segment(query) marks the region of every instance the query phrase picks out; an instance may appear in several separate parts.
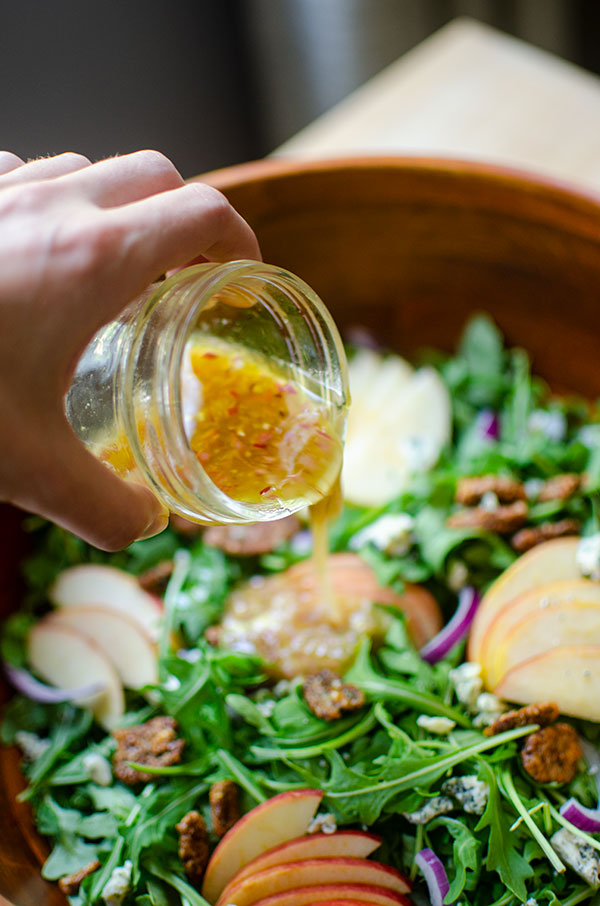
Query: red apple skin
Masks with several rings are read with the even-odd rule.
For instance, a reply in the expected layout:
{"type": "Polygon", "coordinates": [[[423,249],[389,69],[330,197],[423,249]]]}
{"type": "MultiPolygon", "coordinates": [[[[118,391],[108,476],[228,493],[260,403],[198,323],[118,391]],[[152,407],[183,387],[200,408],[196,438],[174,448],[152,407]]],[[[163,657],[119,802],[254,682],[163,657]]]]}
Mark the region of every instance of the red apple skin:
{"type": "Polygon", "coordinates": [[[261,803],[241,818],[227,833],[221,840],[212,854],[207,867],[202,888],[202,896],[211,903],[215,903],[225,888],[237,873],[241,869],[250,861],[263,853],[305,832],[321,801],[323,794],[320,790],[305,788],[283,792],[261,803]],[[257,834],[261,821],[266,821],[266,816],[273,810],[275,814],[296,799],[310,805],[310,816],[306,822],[306,827],[300,828],[293,827],[287,834],[285,828],[278,828],[278,835],[264,845],[260,844],[257,834]],[[240,853],[239,840],[248,839],[248,834],[254,841],[254,846],[249,848],[247,853],[240,853]]]}
{"type": "Polygon", "coordinates": [[[217,906],[232,904],[236,906],[249,906],[265,896],[308,885],[314,885],[317,881],[324,884],[355,883],[370,884],[389,888],[401,894],[410,892],[411,885],[409,880],[390,866],[364,859],[342,858],[325,858],[321,859],[309,859],[276,865],[236,882],[232,882],[226,886],[217,902],[217,906]]]}
{"type": "Polygon", "coordinates": [[[331,834],[322,833],[307,835],[293,839],[271,849],[251,861],[236,874],[230,883],[236,883],[243,878],[278,864],[298,861],[313,858],[345,857],[366,858],[380,846],[382,841],[379,836],[366,832],[354,830],[341,830],[331,834]]]}
{"type": "Polygon", "coordinates": [[[310,906],[314,903],[332,902],[330,898],[336,898],[336,902],[367,902],[376,906],[414,906],[409,898],[390,889],[378,886],[358,884],[323,884],[302,887],[278,893],[254,902],[253,906],[310,906]]]}

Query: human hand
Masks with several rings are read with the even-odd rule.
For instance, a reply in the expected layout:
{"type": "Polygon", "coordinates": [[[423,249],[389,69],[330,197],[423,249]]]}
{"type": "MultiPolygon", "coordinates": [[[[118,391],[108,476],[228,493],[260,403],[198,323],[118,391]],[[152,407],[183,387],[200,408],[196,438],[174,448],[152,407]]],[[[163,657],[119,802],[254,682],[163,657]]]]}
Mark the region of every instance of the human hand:
{"type": "Polygon", "coordinates": [[[261,257],[253,232],[219,192],[201,183],[186,184],[173,165],[159,152],[144,151],[95,163],[74,153],[25,163],[14,155],[0,151],[0,428],[3,441],[0,459],[0,499],[49,518],[102,549],[118,550],[137,538],[153,535],[165,527],[168,516],[150,490],[118,478],[87,451],[70,426],[64,412],[64,397],[79,356],[98,329],[112,319],[162,273],[182,266],[199,255],[211,261],[261,257]]]}

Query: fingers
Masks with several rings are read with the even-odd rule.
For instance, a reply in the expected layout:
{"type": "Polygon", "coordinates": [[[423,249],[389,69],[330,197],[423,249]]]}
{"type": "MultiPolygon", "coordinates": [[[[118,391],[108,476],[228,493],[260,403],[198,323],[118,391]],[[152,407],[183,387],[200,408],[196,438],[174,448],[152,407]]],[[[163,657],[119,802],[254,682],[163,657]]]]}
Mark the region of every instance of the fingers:
{"type": "Polygon", "coordinates": [[[147,197],[181,187],[185,183],[174,165],[161,152],[146,150],[131,154],[104,160],[68,179],[70,189],[80,192],[100,207],[108,208],[134,202],[147,197]]]}
{"type": "Polygon", "coordinates": [[[0,151],[0,176],[10,172],[22,166],[24,163],[18,156],[10,152],[4,151],[0,151]]]}
{"type": "Polygon", "coordinates": [[[254,232],[220,192],[202,183],[191,183],[171,192],[158,195],[110,212],[114,224],[132,237],[130,252],[154,272],[159,263],[159,272],[180,266],[199,256],[211,261],[225,261],[246,258],[261,260],[260,250],[254,232]]]}
{"type": "Polygon", "coordinates": [[[71,429],[65,426],[63,430],[54,433],[51,448],[39,456],[35,471],[31,472],[26,494],[14,502],[53,521],[82,538],[89,543],[104,550],[120,550],[135,540],[155,534],[165,528],[169,515],[149,489],[119,478],[84,448],[71,429]]]}
{"type": "MultiPolygon", "coordinates": [[[[74,173],[81,170],[92,166],[90,161],[82,154],[68,152],[54,157],[36,159],[16,167],[4,174],[0,180],[0,188],[4,188],[35,181],[51,179],[74,173]]],[[[0,173],[1,171],[1,157],[0,159],[0,173]]]]}

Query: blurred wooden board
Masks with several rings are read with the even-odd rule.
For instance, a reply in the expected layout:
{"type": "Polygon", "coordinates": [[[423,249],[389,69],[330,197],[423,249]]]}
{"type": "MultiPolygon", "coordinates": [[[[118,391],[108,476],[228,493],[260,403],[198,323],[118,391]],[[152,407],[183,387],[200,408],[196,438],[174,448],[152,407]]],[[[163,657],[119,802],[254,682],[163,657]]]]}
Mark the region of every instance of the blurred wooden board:
{"type": "Polygon", "coordinates": [[[420,154],[488,161],[530,170],[590,188],[600,189],[600,79],[569,63],[475,21],[459,18],[436,33],[277,149],[273,155],[289,157],[325,157],[345,154],[384,153],[420,154]]]}

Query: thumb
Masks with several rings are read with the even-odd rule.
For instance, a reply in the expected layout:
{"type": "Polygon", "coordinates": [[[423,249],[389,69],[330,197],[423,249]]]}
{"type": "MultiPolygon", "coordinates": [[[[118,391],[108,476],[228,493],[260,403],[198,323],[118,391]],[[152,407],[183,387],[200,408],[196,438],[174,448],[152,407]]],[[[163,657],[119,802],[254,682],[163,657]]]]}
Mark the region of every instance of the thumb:
{"type": "Polygon", "coordinates": [[[168,523],[168,512],[149,489],[118,477],[86,450],[69,426],[55,434],[43,461],[27,491],[16,503],[53,521],[98,548],[109,551],[120,550],[135,540],[154,535],[163,530],[168,523]]]}

